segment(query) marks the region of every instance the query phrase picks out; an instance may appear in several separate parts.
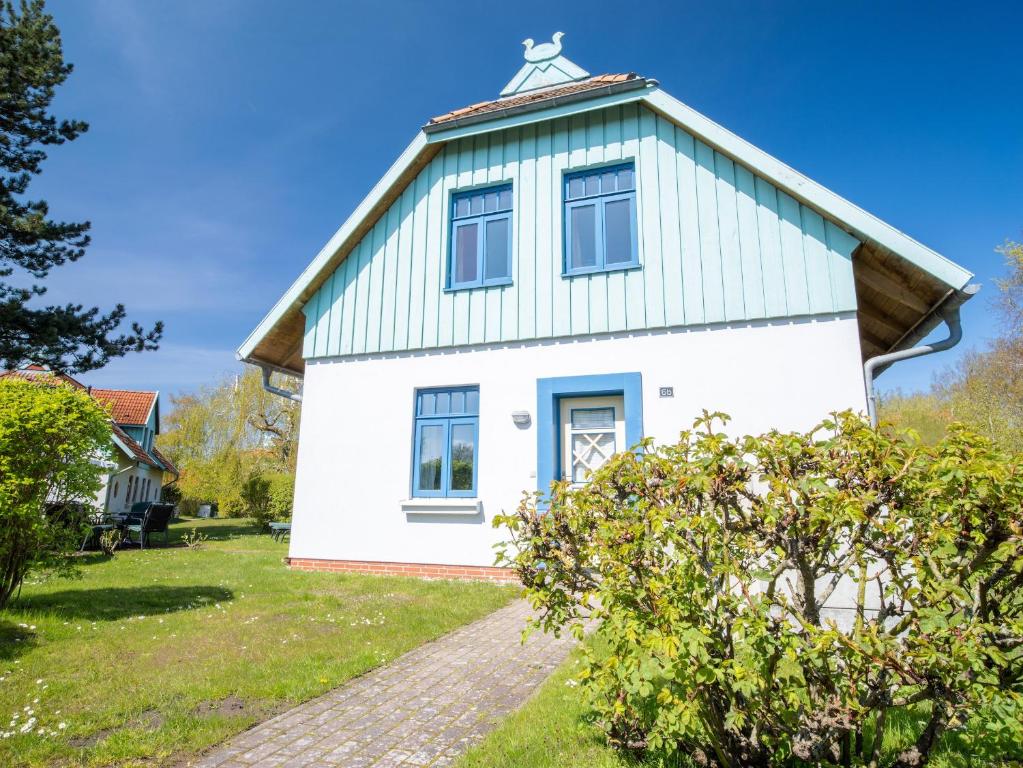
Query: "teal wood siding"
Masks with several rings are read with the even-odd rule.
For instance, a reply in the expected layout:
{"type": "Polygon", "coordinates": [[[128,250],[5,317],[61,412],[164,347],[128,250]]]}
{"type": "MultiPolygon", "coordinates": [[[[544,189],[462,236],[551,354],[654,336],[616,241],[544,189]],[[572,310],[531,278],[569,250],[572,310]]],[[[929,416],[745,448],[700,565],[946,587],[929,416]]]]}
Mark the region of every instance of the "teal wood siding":
{"type": "Polygon", "coordinates": [[[452,141],[431,161],[307,303],[303,356],[316,358],[623,331],[835,313],[856,309],[851,258],[857,240],[784,192],[644,107],[629,104],[566,118],[452,141]],[[563,176],[566,171],[629,160],[636,166],[640,269],[563,277],[563,176]],[[450,194],[471,187],[510,181],[513,185],[512,284],[446,292],[450,194]]]}

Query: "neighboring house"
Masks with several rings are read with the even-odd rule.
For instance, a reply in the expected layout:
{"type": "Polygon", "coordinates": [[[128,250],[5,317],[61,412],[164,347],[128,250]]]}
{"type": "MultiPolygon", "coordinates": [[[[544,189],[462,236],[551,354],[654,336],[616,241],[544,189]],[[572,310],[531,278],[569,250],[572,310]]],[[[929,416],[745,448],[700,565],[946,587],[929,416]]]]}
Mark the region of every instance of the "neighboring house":
{"type": "Polygon", "coordinates": [[[165,477],[170,476],[169,482],[176,480],[179,474],[174,464],[160,453],[153,444],[155,435],[159,434],[159,392],[107,389],[88,387],[67,374],[53,372],[43,366],[31,364],[2,374],[36,381],[55,378],[77,388],[85,390],[111,411],[112,451],[108,461],[103,462],[104,471],[101,489],[97,492],[95,505],[97,509],[110,513],[127,512],[134,502],[160,499],[165,477]]]}
{"type": "Polygon", "coordinates": [[[160,453],[154,444],[155,436],[159,434],[159,393],[155,391],[143,391],[91,388],[92,396],[111,410],[113,441],[116,448],[116,469],[105,478],[104,487],[96,498],[104,510],[112,513],[127,511],[136,501],[160,500],[165,474],[176,480],[179,474],[172,462],[160,453]]]}
{"type": "Polygon", "coordinates": [[[654,80],[631,74],[591,76],[560,55],[560,35],[554,43],[527,47],[526,62],[498,98],[431,119],[240,348],[238,358],[269,371],[303,379],[303,406],[290,554],[293,567],[499,578],[508,573],[491,567],[500,533],[490,525],[494,515],[515,509],[524,490],[546,490],[556,477],[583,483],[588,472],[644,436],[671,443],[704,408],[730,413],[734,432],[809,428],[834,409],[866,409],[865,384],[894,358],[876,356],[912,348],[945,319],[957,340],[959,306],[975,291],[969,272],[772,158],[665,93],[654,80]]]}

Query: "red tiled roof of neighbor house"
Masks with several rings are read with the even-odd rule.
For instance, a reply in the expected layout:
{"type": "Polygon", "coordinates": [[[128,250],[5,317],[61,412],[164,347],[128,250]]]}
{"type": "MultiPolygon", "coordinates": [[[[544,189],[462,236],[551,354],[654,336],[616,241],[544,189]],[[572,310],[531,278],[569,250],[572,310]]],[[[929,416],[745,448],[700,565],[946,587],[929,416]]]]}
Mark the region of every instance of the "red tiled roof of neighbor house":
{"type": "Polygon", "coordinates": [[[83,384],[72,377],[66,374],[54,371],[44,366],[36,364],[28,364],[17,369],[0,372],[0,378],[18,378],[30,381],[44,381],[51,379],[69,384],[79,389],[83,389],[87,388],[83,384]]]}
{"type": "Polygon", "coordinates": [[[141,425],[145,424],[157,396],[157,392],[92,388],[91,393],[96,399],[112,408],[112,420],[118,424],[141,425]]]}
{"type": "Polygon", "coordinates": [[[144,425],[157,396],[157,392],[89,388],[69,375],[51,370],[45,366],[30,363],[14,370],[0,371],[0,378],[16,378],[38,383],[59,382],[70,384],[76,388],[87,390],[95,399],[111,408],[111,429],[115,439],[125,447],[132,459],[158,469],[164,469],[176,476],[180,474],[175,465],[154,447],[148,452],[117,424],[144,425]]]}
{"type": "Polygon", "coordinates": [[[562,85],[534,90],[495,100],[478,103],[437,116],[431,119],[427,125],[434,125],[481,114],[525,105],[578,93],[632,80],[640,79],[634,72],[625,74],[608,74],[593,76],[583,80],[562,85]]]}
{"type": "Polygon", "coordinates": [[[175,465],[168,459],[154,446],[151,449],[151,454],[164,466],[167,471],[176,476],[181,476],[175,465]]]}
{"type": "Polygon", "coordinates": [[[112,430],[117,439],[125,445],[133,455],[136,460],[159,469],[161,468],[156,460],[151,456],[131,437],[115,423],[111,423],[112,430]]]}

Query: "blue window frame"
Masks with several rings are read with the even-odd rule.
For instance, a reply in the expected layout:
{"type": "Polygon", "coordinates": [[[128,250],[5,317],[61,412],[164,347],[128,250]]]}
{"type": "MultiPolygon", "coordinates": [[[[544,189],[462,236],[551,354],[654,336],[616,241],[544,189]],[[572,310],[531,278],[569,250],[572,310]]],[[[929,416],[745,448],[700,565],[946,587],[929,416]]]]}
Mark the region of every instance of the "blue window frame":
{"type": "Polygon", "coordinates": [[[564,211],[565,233],[564,275],[573,275],[633,268],[639,266],[637,239],[637,224],[634,163],[619,165],[566,174],[564,178],[564,211]]]}
{"type": "Polygon", "coordinates": [[[416,392],[413,458],[413,497],[474,497],[477,489],[479,387],[425,388],[416,392]]]}
{"type": "Polygon", "coordinates": [[[512,184],[502,185],[453,194],[451,202],[451,223],[447,289],[452,290],[507,284],[511,284],[512,234],[512,184]]]}

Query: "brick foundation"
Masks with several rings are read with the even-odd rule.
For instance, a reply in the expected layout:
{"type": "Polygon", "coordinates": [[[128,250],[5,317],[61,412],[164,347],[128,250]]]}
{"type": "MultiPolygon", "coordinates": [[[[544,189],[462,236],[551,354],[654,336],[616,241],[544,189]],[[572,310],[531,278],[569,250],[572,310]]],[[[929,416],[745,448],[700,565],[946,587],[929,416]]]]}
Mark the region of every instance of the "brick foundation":
{"type": "Polygon", "coordinates": [[[330,559],[288,558],[287,562],[290,568],[309,571],[360,573],[416,577],[430,579],[451,579],[502,582],[515,582],[517,579],[513,570],[509,568],[478,566],[371,561],[335,560],[330,559]]]}

